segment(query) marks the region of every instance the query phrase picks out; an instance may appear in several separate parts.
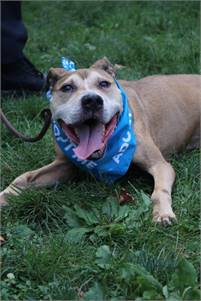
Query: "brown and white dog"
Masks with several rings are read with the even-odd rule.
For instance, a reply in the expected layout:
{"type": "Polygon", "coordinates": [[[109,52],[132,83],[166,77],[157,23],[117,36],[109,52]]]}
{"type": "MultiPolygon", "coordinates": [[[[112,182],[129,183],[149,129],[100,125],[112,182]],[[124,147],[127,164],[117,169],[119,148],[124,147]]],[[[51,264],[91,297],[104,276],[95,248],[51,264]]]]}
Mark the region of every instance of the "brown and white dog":
{"type": "MultiPolygon", "coordinates": [[[[132,162],[138,165],[154,177],[154,188],[151,198],[153,202],[153,220],[158,223],[169,224],[176,218],[171,206],[171,192],[175,177],[175,172],[172,166],[165,160],[170,154],[178,152],[185,147],[191,149],[199,147],[200,141],[200,119],[201,77],[197,75],[164,75],[160,76],[151,76],[135,81],[119,81],[127,95],[130,107],[133,113],[135,122],[135,132],[137,143],[137,149],[132,162]]],[[[48,75],[48,80],[52,94],[51,110],[54,119],[59,120],[64,131],[79,147],[83,156],[83,148],[85,158],[98,157],[102,155],[108,139],[108,129],[114,126],[114,117],[122,111],[122,102],[120,92],[114,80],[115,69],[107,59],[103,58],[95,63],[88,69],[81,69],[69,72],[61,68],[51,68],[48,75]],[[100,149],[93,147],[93,141],[97,128],[101,128],[102,142],[100,149]],[[84,127],[90,127],[89,147],[87,146],[82,132],[84,127]]],[[[41,187],[70,179],[76,175],[77,168],[69,161],[55,143],[56,157],[52,163],[39,169],[27,172],[16,178],[0,195],[2,204],[6,202],[5,195],[14,195],[31,186],[41,187]]]]}

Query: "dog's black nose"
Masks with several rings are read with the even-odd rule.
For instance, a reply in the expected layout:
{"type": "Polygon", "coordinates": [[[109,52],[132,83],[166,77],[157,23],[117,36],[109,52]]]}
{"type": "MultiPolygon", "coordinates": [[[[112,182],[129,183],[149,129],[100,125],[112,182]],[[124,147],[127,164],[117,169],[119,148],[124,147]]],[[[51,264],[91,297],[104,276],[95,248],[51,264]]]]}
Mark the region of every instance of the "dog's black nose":
{"type": "Polygon", "coordinates": [[[83,109],[87,110],[88,111],[96,111],[100,110],[103,106],[103,100],[99,95],[95,95],[95,94],[93,95],[86,95],[82,97],[81,101],[83,109]]]}

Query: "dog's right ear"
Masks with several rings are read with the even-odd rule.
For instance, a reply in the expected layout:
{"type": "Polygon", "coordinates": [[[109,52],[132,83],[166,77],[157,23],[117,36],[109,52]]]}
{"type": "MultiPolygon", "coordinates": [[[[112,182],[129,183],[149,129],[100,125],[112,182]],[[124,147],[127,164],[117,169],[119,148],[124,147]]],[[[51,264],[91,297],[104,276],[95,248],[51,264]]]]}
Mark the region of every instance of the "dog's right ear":
{"type": "Polygon", "coordinates": [[[48,89],[52,90],[58,80],[68,73],[64,68],[50,68],[47,75],[46,85],[47,91],[48,89]]]}

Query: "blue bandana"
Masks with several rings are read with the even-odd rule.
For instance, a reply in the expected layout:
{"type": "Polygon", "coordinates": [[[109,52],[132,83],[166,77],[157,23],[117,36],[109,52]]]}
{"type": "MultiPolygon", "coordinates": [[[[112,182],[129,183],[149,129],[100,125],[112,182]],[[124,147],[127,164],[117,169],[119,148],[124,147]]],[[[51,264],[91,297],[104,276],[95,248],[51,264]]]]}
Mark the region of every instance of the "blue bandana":
{"type": "MultiPolygon", "coordinates": [[[[119,83],[115,81],[121,93],[122,99],[123,109],[121,114],[119,117],[116,127],[113,132],[108,141],[103,155],[100,159],[96,159],[84,160],[80,159],[75,155],[74,150],[76,146],[66,135],[62,129],[56,121],[52,121],[52,127],[55,138],[56,141],[63,152],[74,164],[83,170],[87,171],[97,179],[108,183],[112,183],[124,175],[127,171],[130,165],[134,155],[136,147],[136,141],[135,136],[133,130],[133,121],[132,114],[129,108],[126,94],[125,93],[119,83]]],[[[74,63],[62,57],[62,66],[67,70],[75,71],[75,67],[74,63]]],[[[48,90],[47,98],[51,99],[51,94],[48,90]]]]}

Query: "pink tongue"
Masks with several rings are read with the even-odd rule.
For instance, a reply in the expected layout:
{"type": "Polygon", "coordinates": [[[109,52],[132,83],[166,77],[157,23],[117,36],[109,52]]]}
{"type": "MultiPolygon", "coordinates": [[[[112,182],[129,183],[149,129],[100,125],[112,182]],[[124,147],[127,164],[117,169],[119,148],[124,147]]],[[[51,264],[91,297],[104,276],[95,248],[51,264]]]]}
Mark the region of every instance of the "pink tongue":
{"type": "Polygon", "coordinates": [[[77,129],[78,136],[80,141],[78,145],[74,150],[74,154],[75,153],[77,157],[84,160],[91,156],[94,152],[101,149],[103,145],[103,132],[104,128],[102,124],[98,123],[97,125],[93,126],[91,126],[83,124],[75,129],[77,129]]]}

